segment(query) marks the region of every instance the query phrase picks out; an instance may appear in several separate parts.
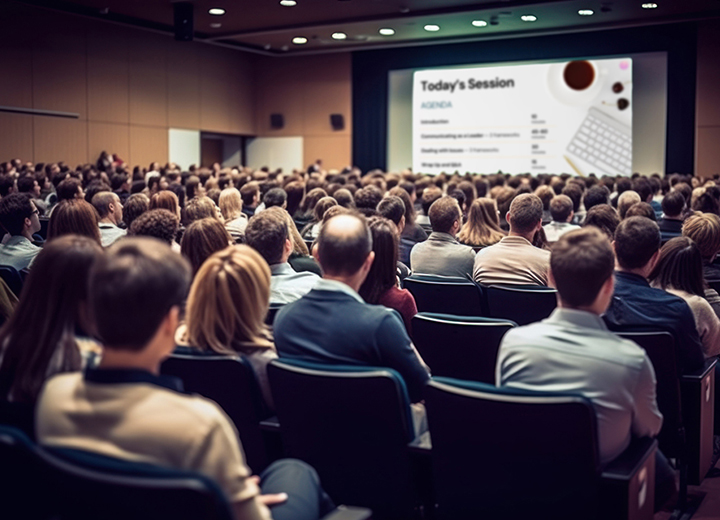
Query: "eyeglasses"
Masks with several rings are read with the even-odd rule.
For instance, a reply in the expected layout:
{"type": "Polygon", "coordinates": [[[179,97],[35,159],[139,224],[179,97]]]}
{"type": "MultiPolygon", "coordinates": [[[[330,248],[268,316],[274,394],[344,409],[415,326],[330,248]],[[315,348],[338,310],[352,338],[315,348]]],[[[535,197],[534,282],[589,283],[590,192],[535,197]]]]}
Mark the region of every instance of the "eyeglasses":
{"type": "Polygon", "coordinates": [[[30,216],[35,215],[35,214],[39,215],[39,210],[37,209],[35,209],[32,211],[30,216]]]}

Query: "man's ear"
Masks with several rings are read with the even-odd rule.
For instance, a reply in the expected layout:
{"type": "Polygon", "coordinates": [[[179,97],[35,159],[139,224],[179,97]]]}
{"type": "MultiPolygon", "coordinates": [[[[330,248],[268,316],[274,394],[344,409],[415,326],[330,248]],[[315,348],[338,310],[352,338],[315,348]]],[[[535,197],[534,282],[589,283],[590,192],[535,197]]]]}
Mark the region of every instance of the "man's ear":
{"type": "Polygon", "coordinates": [[[375,253],[374,251],[370,251],[364,262],[363,267],[363,268],[367,273],[369,271],[372,266],[375,257],[375,253]]]}
{"type": "Polygon", "coordinates": [[[548,286],[557,289],[557,287],[554,276],[552,270],[552,268],[548,268],[548,286]]]}
{"type": "Polygon", "coordinates": [[[648,265],[648,271],[650,271],[651,272],[654,268],[659,258],[660,250],[657,250],[653,255],[649,261],[647,265],[648,265]]]}
{"type": "Polygon", "coordinates": [[[319,253],[319,249],[317,243],[316,243],[314,244],[313,244],[311,253],[313,257],[318,263],[319,264],[321,264],[320,259],[319,253]]]}

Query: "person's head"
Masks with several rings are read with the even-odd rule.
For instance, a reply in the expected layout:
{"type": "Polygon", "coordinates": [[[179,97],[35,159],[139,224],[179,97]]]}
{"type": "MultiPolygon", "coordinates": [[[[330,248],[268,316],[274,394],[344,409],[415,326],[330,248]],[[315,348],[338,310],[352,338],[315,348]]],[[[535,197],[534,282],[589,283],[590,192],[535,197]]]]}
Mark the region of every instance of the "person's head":
{"type": "Polygon", "coordinates": [[[193,175],[188,177],[185,184],[186,196],[187,200],[190,200],[196,197],[204,196],[205,191],[199,177],[193,175]]]}
{"type": "Polygon", "coordinates": [[[325,277],[332,277],[353,278],[360,285],[367,275],[374,257],[372,250],[372,237],[366,221],[362,216],[351,214],[344,214],[331,218],[321,227],[317,242],[317,246],[313,251],[323,271],[325,277]]]}
{"type": "Polygon", "coordinates": [[[332,207],[337,205],[337,201],[332,197],[328,196],[320,199],[315,206],[313,211],[314,219],[317,223],[318,222],[322,221],[324,215],[327,210],[332,207]]]}
{"type": "Polygon", "coordinates": [[[720,250],[720,217],[711,213],[696,213],[687,218],[684,222],[682,228],[682,235],[691,238],[698,246],[705,264],[713,261],[720,250]]]}
{"type": "Polygon", "coordinates": [[[661,237],[659,229],[656,223],[645,217],[636,216],[627,218],[620,223],[615,233],[614,249],[617,258],[617,262],[621,269],[630,271],[635,270],[647,270],[648,275],[654,265],[660,247],[661,237]]]}
{"type": "Polygon", "coordinates": [[[307,194],[300,205],[299,211],[307,216],[311,215],[314,211],[315,206],[320,199],[327,196],[327,192],[321,188],[312,188],[307,194]]]}
{"type": "Polygon", "coordinates": [[[194,221],[206,218],[211,218],[218,219],[218,210],[216,205],[209,197],[201,196],[188,200],[183,212],[184,219],[184,223],[187,227],[194,221]]]}
{"type": "Polygon", "coordinates": [[[41,187],[38,183],[34,175],[28,174],[22,176],[18,178],[17,183],[17,191],[20,193],[28,193],[37,199],[40,195],[41,187]]]}
{"type": "Polygon", "coordinates": [[[572,200],[573,204],[573,212],[578,212],[580,207],[584,190],[581,186],[575,183],[569,183],[562,189],[561,194],[568,196],[572,200]]]}
{"type": "Polygon", "coordinates": [[[335,191],[333,195],[339,205],[345,208],[351,209],[355,209],[354,196],[348,189],[342,188],[335,191]]]}
{"type": "Polygon", "coordinates": [[[633,191],[637,192],[642,202],[649,202],[652,198],[653,194],[653,190],[652,186],[647,178],[642,177],[638,177],[633,181],[632,186],[633,191]]]}
{"type": "Polygon", "coordinates": [[[583,200],[584,205],[586,210],[588,210],[594,206],[600,204],[607,204],[609,201],[609,190],[603,185],[596,185],[589,188],[585,193],[583,200]]]}
{"type": "Polygon", "coordinates": [[[259,183],[256,181],[252,181],[243,185],[240,189],[240,194],[242,199],[243,205],[249,208],[253,208],[257,206],[260,198],[260,194],[259,183]]]}
{"type": "Polygon", "coordinates": [[[615,232],[620,222],[620,219],[615,209],[608,204],[598,204],[600,205],[593,206],[586,214],[585,220],[583,222],[583,227],[594,226],[607,235],[610,240],[614,240],[615,232]]]}
{"type": "Polygon", "coordinates": [[[625,219],[634,216],[642,216],[650,219],[656,222],[657,218],[654,210],[650,204],[645,202],[637,202],[628,209],[625,214],[625,219]]]}
{"type": "Polygon", "coordinates": [[[156,238],[171,246],[175,238],[179,228],[179,220],[176,214],[166,209],[153,209],[144,213],[134,220],[128,231],[129,236],[146,236],[156,238]]]}
{"type": "Polygon", "coordinates": [[[18,304],[9,320],[0,332],[0,342],[5,348],[0,371],[0,394],[4,397],[10,395],[15,402],[34,403],[42,385],[49,373],[76,371],[81,369],[81,357],[75,338],[76,332],[92,335],[96,332],[88,316],[88,274],[95,262],[104,255],[100,243],[78,235],[67,235],[48,242],[35,259],[18,304]],[[60,361],[60,366],[49,367],[52,360],[60,361]]]}
{"type": "Polygon", "coordinates": [[[6,174],[2,174],[4,175],[0,175],[0,197],[4,197],[11,193],[15,190],[15,181],[12,175],[6,174]]]}
{"type": "Polygon", "coordinates": [[[156,365],[174,349],[174,335],[178,324],[180,309],[187,295],[190,279],[190,268],[186,260],[171,250],[167,244],[149,237],[129,237],[116,242],[107,251],[106,255],[96,262],[90,272],[89,293],[89,308],[99,337],[103,343],[105,350],[144,353],[156,365]],[[146,350],[152,345],[151,352],[146,350]]]}
{"type": "Polygon", "coordinates": [[[369,185],[359,190],[355,193],[355,205],[358,210],[369,210],[369,212],[375,212],[377,206],[382,199],[383,195],[379,188],[373,185],[369,185]]]}
{"type": "Polygon", "coordinates": [[[568,222],[572,219],[573,213],[573,201],[567,195],[559,195],[552,198],[550,202],[550,211],[553,221],[560,222],[568,222]]]}
{"type": "Polygon", "coordinates": [[[618,196],[617,207],[620,218],[624,219],[629,208],[635,204],[641,202],[641,199],[638,193],[632,190],[627,190],[618,196]]]}
{"type": "Polygon", "coordinates": [[[533,235],[542,224],[542,218],[543,208],[542,201],[536,195],[527,193],[516,196],[511,203],[507,216],[507,220],[510,226],[511,232],[523,235],[533,235]]]}
{"type": "Polygon", "coordinates": [[[472,182],[465,180],[467,181],[462,181],[457,185],[457,189],[463,192],[465,199],[465,205],[464,209],[467,211],[471,206],[473,202],[477,196],[477,192],[475,186],[472,182]]]}
{"type": "Polygon", "coordinates": [[[396,284],[398,251],[398,232],[396,226],[389,219],[381,217],[372,217],[367,221],[372,237],[372,249],[374,253],[374,260],[365,280],[361,286],[358,292],[367,303],[378,304],[380,298],[385,292],[396,284]]]}
{"type": "Polygon", "coordinates": [[[94,196],[102,192],[106,192],[111,193],[112,191],[109,185],[103,181],[99,179],[95,179],[90,182],[86,187],[85,192],[85,200],[90,203],[92,203],[94,196]]]}
{"type": "Polygon", "coordinates": [[[699,296],[704,297],[705,282],[703,276],[703,262],[700,249],[696,243],[686,236],[671,238],[661,249],[657,262],[649,277],[650,282],[664,290],[670,289],[681,290],[699,296]]]}
{"type": "Polygon", "coordinates": [[[458,232],[462,224],[462,213],[459,205],[456,199],[450,196],[443,196],[435,201],[430,208],[428,215],[433,232],[437,232],[448,233],[454,236],[458,232]]]}
{"type": "Polygon", "coordinates": [[[715,197],[705,188],[698,188],[693,191],[691,203],[691,208],[693,211],[705,213],[720,214],[720,205],[715,197]]]}
{"type": "Polygon", "coordinates": [[[666,218],[680,219],[686,205],[685,199],[682,193],[678,191],[669,191],[663,198],[661,204],[662,210],[666,218]]]}
{"type": "Polygon", "coordinates": [[[196,275],[190,290],[187,305],[187,329],[189,342],[192,346],[211,350],[221,354],[248,353],[257,348],[271,348],[272,344],[267,340],[267,332],[264,320],[268,310],[269,303],[271,274],[268,265],[254,249],[245,245],[235,245],[216,252],[207,259],[196,275]]]}
{"type": "Polygon", "coordinates": [[[169,211],[179,219],[180,217],[180,209],[178,197],[175,193],[169,190],[162,190],[152,196],[149,209],[165,209],[169,211]]]}
{"type": "Polygon", "coordinates": [[[228,222],[239,218],[242,213],[243,201],[239,190],[235,188],[225,188],[220,195],[218,204],[221,212],[227,223],[228,222]]]}
{"type": "Polygon", "coordinates": [[[405,224],[405,205],[402,199],[397,196],[390,195],[390,196],[383,198],[381,202],[378,205],[377,210],[380,216],[391,221],[401,230],[405,224]]]}
{"type": "MultiPolygon", "coordinates": [[[[551,211],[550,205],[555,196],[553,189],[550,186],[544,185],[538,187],[535,191],[535,195],[537,195],[541,200],[543,204],[543,211],[551,211]]],[[[556,220],[554,216],[552,220],[556,220]]]]}
{"type": "Polygon", "coordinates": [[[0,199],[0,225],[9,235],[16,236],[22,235],[29,239],[32,235],[40,230],[39,212],[32,201],[30,194],[16,193],[12,193],[0,199]]]}
{"type": "Polygon", "coordinates": [[[258,252],[268,264],[272,265],[286,262],[293,248],[287,221],[281,212],[265,210],[257,214],[250,219],[245,231],[246,243],[258,252]]]}
{"type": "Polygon", "coordinates": [[[305,183],[298,181],[292,181],[284,186],[287,196],[287,204],[286,208],[291,217],[299,209],[305,193],[305,183]]]}
{"type": "MultiPolygon", "coordinates": [[[[400,198],[402,200],[405,210],[404,217],[405,215],[405,226],[412,226],[415,224],[416,214],[412,198],[404,188],[398,187],[394,187],[388,193],[388,195],[400,198]]],[[[413,187],[415,185],[409,184],[413,187]]],[[[379,207],[378,210],[380,213],[379,207]]]]}
{"type": "Polygon", "coordinates": [[[85,236],[94,240],[99,244],[101,243],[101,237],[98,225],[98,217],[97,213],[91,204],[87,203],[84,199],[67,199],[60,202],[54,209],[52,213],[48,224],[47,237],[48,241],[64,235],[72,234],[85,236]]]}
{"type": "Polygon", "coordinates": [[[442,197],[442,189],[435,187],[428,187],[423,190],[421,198],[421,205],[424,215],[429,216],[429,211],[434,202],[442,197]]]}
{"type": "Polygon", "coordinates": [[[601,315],[607,308],[613,295],[613,274],[615,259],[612,246],[606,236],[597,229],[589,227],[563,234],[553,247],[550,260],[550,282],[557,289],[560,306],[578,309],[584,309],[601,315]]]}
{"type": "Polygon", "coordinates": [[[128,229],[136,218],[145,212],[148,211],[150,202],[149,198],[144,193],[136,193],[127,198],[123,207],[123,221],[128,229]]]}
{"type": "Polygon", "coordinates": [[[285,208],[287,204],[287,194],[284,189],[280,188],[271,188],[263,197],[263,202],[266,208],[268,208],[276,206],[285,208]]]}
{"type": "Polygon", "coordinates": [[[72,177],[63,180],[58,184],[56,190],[58,201],[67,200],[75,198],[84,198],[85,195],[80,180],[72,177]]]}
{"type": "Polygon", "coordinates": [[[191,265],[193,275],[197,272],[204,261],[213,253],[226,248],[232,241],[231,237],[223,224],[216,219],[211,217],[197,220],[193,222],[186,228],[181,241],[181,252],[189,261],[191,265]]]}
{"type": "Polygon", "coordinates": [[[123,207],[117,194],[109,191],[104,191],[94,195],[92,199],[92,204],[97,212],[100,219],[107,219],[116,224],[122,220],[122,213],[123,207]]]}

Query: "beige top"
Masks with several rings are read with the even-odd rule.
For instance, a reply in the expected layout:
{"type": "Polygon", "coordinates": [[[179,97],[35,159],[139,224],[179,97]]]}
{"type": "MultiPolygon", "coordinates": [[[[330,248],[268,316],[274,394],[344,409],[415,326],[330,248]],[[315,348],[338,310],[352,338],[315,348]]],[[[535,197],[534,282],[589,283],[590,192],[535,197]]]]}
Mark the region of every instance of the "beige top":
{"type": "Polygon", "coordinates": [[[244,512],[236,520],[271,520],[269,510],[256,499],[259,493],[258,485],[248,478],[251,473],[245,462],[236,431],[230,420],[215,403],[202,397],[183,394],[148,382],[99,383],[86,381],[79,372],[55,376],[46,385],[38,401],[36,420],[37,441],[45,445],[86,450],[118,458],[202,473],[216,481],[236,510],[244,512]]]}
{"type": "Polygon", "coordinates": [[[495,245],[480,250],[475,257],[473,279],[477,282],[484,285],[498,284],[519,285],[535,285],[546,286],[548,282],[548,274],[550,259],[550,252],[533,246],[529,241],[522,237],[516,236],[507,236],[495,245]]]}
{"type": "Polygon", "coordinates": [[[704,354],[706,358],[720,354],[720,320],[707,300],[700,296],[689,293],[685,291],[667,288],[667,291],[685,300],[693,314],[697,330],[700,337],[704,354]]]}

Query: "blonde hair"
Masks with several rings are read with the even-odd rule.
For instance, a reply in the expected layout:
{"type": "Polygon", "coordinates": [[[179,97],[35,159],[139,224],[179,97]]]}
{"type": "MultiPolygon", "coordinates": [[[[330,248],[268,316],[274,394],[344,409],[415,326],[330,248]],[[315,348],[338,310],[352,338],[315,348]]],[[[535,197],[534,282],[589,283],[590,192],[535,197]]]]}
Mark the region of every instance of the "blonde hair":
{"type": "Polygon", "coordinates": [[[249,354],[260,349],[273,348],[268,329],[264,322],[269,306],[271,272],[267,263],[255,250],[246,245],[236,245],[217,252],[208,258],[198,272],[191,287],[187,304],[187,334],[191,346],[229,355],[240,353],[249,354]]]}
{"type": "Polygon", "coordinates": [[[708,213],[695,213],[684,221],[682,228],[682,234],[691,239],[697,244],[700,250],[703,260],[707,262],[711,261],[720,249],[720,217],[714,214],[708,213]]]}
{"type": "Polygon", "coordinates": [[[458,235],[458,240],[463,243],[474,246],[487,246],[492,245],[500,241],[505,235],[498,223],[498,214],[496,204],[493,199],[483,198],[477,198],[472,204],[468,213],[468,218],[458,235]]]}
{"type": "Polygon", "coordinates": [[[218,204],[222,214],[226,221],[228,222],[237,218],[241,215],[243,202],[241,196],[240,191],[235,188],[226,188],[220,193],[218,204]]]}

